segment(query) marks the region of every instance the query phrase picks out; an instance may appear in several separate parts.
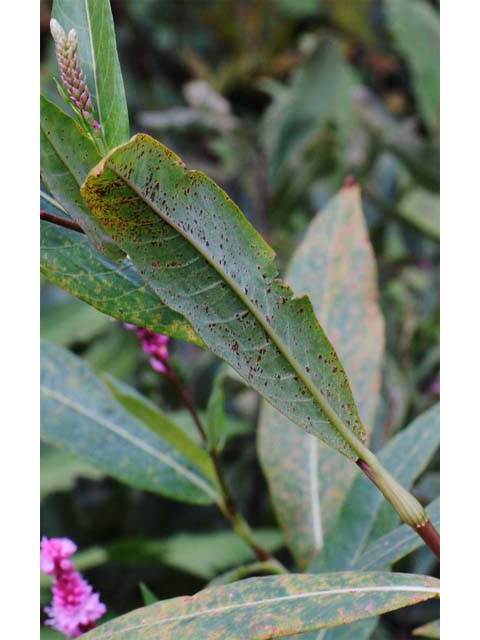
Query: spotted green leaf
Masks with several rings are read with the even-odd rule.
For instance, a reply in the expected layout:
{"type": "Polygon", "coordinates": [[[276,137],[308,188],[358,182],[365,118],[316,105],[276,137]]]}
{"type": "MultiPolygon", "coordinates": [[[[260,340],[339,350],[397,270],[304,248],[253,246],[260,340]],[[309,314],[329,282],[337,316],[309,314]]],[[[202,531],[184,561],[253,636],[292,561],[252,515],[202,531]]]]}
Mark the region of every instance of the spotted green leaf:
{"type": "Polygon", "coordinates": [[[171,498],[193,503],[210,503],[218,499],[215,486],[183,456],[129,413],[117,402],[103,383],[82,360],[57,345],[44,343],[42,347],[41,372],[41,434],[45,441],[66,450],[112,476],[135,487],[156,492],[171,498]]]}
{"type": "Polygon", "coordinates": [[[112,262],[95,249],[86,236],[45,221],[41,221],[41,272],[46,278],[71,294],[106,314],[124,322],[131,323],[182,340],[199,344],[203,344],[189,323],[180,315],[163,304],[150,288],[145,284],[127,257],[119,264],[112,262]]]}
{"type": "Polygon", "coordinates": [[[115,40],[114,25],[109,0],[54,0],[53,4],[52,15],[67,32],[73,27],[77,32],[79,56],[93,100],[97,119],[101,125],[101,133],[108,150],[128,140],[129,133],[128,110],[115,40]]]}
{"type": "MultiPolygon", "coordinates": [[[[328,571],[349,569],[355,566],[370,540],[374,530],[378,536],[390,531],[398,520],[390,505],[386,504],[372,483],[362,474],[358,474],[344,501],[331,533],[326,537],[324,547],[309,566],[310,571],[328,571]]],[[[439,405],[435,405],[416,419],[405,429],[392,438],[380,452],[378,457],[385,468],[397,478],[401,484],[408,489],[424,469],[439,446],[439,405]]]]}
{"type": "Polygon", "coordinates": [[[349,442],[352,432],[362,440],[364,432],[345,372],[331,344],[318,323],[309,300],[306,296],[294,298],[291,290],[277,278],[273,252],[224,192],[203,173],[186,170],[181,160],[165,147],[147,135],[136,135],[129,143],[114,150],[92,171],[82,189],[84,199],[97,218],[131,259],[137,269],[163,302],[183,315],[213,352],[225,360],[253,387],[290,419],[351,459],[357,458],[349,442]]]}
{"type": "Polygon", "coordinates": [[[174,422],[151,402],[130,386],[117,380],[111,376],[106,376],[105,381],[110,390],[119,403],[129,412],[180,453],[201,471],[207,477],[214,483],[216,477],[211,460],[206,451],[195,442],[174,422]]]}
{"type": "MultiPolygon", "coordinates": [[[[372,542],[366,549],[355,565],[355,569],[364,570],[381,570],[396,562],[423,545],[422,541],[416,533],[407,525],[402,525],[372,542]]],[[[440,524],[440,500],[437,499],[427,507],[426,511],[433,525],[438,529],[440,524]]]]}
{"type": "Polygon", "coordinates": [[[355,573],[348,572],[320,575],[288,575],[252,578],[228,585],[211,587],[195,595],[167,600],[135,611],[100,626],[95,630],[85,635],[85,640],[175,640],[179,639],[210,640],[224,638],[231,640],[266,640],[344,624],[438,597],[440,584],[437,579],[426,576],[386,573],[355,573]]]}
{"type": "Polygon", "coordinates": [[[440,640],[440,620],[436,620],[417,628],[412,632],[414,637],[419,637],[435,639],[440,640]]]}
{"type": "Polygon", "coordinates": [[[421,112],[429,129],[434,133],[438,132],[440,110],[440,77],[439,68],[440,46],[440,26],[438,12],[429,3],[422,0],[387,0],[386,5],[388,22],[398,47],[407,60],[411,69],[414,87],[421,112]]]}
{"type": "MultiPolygon", "coordinates": [[[[348,375],[361,417],[366,425],[372,425],[379,397],[381,370],[384,342],[384,323],[377,301],[377,291],[375,262],[362,212],[360,194],[357,187],[345,187],[315,218],[292,258],[287,273],[287,281],[298,294],[306,293],[312,302],[316,315],[336,349],[348,375]]],[[[302,432],[285,417],[265,403],[262,409],[258,442],[260,459],[268,481],[277,516],[286,533],[287,541],[300,566],[305,566],[322,545],[323,534],[333,522],[355,471],[332,450],[313,437],[302,432]]]]}
{"type": "Polygon", "coordinates": [[[84,203],[79,189],[89,171],[101,158],[92,142],[73,119],[61,110],[58,106],[41,96],[41,147],[41,176],[45,185],[57,201],[82,228],[100,251],[112,259],[120,259],[123,254],[115,245],[84,203]]]}

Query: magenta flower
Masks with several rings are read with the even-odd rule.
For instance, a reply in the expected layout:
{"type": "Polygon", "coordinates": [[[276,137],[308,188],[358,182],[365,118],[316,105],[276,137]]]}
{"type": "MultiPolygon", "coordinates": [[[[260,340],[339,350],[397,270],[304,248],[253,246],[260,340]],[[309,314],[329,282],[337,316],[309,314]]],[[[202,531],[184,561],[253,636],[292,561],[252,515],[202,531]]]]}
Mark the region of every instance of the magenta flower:
{"type": "Polygon", "coordinates": [[[93,593],[93,589],[82,577],[80,573],[75,571],[73,564],[69,558],[77,549],[76,545],[67,538],[56,538],[48,539],[44,537],[41,542],[41,570],[48,575],[54,576],[53,595],[53,600],[50,606],[44,607],[48,617],[45,624],[64,634],[68,638],[76,638],[94,627],[96,622],[106,611],[106,606],[100,602],[99,593],[93,593]]]}
{"type": "Polygon", "coordinates": [[[168,336],[156,333],[147,329],[138,327],[135,325],[125,323],[124,326],[127,330],[135,330],[140,341],[143,351],[150,356],[150,364],[154,370],[162,374],[168,373],[169,369],[168,359],[169,357],[168,346],[170,339],[168,336]]]}

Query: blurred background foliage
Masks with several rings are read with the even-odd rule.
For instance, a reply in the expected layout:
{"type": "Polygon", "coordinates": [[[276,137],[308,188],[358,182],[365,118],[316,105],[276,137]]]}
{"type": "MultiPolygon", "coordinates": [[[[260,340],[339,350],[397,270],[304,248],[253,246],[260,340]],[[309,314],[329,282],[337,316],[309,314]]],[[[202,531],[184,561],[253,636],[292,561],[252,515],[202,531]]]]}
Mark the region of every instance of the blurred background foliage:
{"type": "MultiPolygon", "coordinates": [[[[313,215],[322,208],[348,175],[355,175],[362,188],[365,214],[378,265],[380,302],[386,320],[387,340],[381,405],[373,440],[375,448],[439,398],[439,1],[417,0],[112,0],[120,59],[126,85],[132,132],[146,131],[180,154],[188,166],[203,170],[226,190],[276,251],[282,271],[313,215]]],[[[224,532],[228,527],[214,507],[198,507],[174,502],[127,487],[98,473],[87,465],[46,446],[42,450],[42,533],[49,536],[70,535],[86,553],[82,565],[113,615],[142,605],[141,582],[162,599],[199,590],[215,575],[248,558],[248,550],[224,532]],[[189,535],[203,533],[193,555],[189,535]],[[158,541],[154,546],[140,543],[146,539],[158,541]]],[[[42,335],[82,355],[96,371],[130,383],[175,416],[176,421],[195,438],[195,432],[173,389],[151,369],[132,332],[45,281],[42,285],[42,335]]],[[[229,436],[224,455],[231,485],[250,524],[262,528],[272,550],[280,548],[281,539],[256,454],[255,433],[258,411],[258,396],[230,378],[225,384],[229,436]]],[[[173,362],[200,410],[204,412],[219,363],[212,354],[179,341],[173,345],[173,362]]],[[[43,93],[58,101],[52,77],[57,74],[52,38],[49,33],[50,1],[41,0],[41,80],[43,93]]],[[[421,607],[391,614],[379,629],[379,638],[407,638],[403,631],[423,622],[421,607]]],[[[435,572],[435,562],[427,550],[421,549],[394,568],[419,573],[435,572]]],[[[415,492],[426,503],[439,495],[437,460],[420,479],[415,492]]],[[[283,549],[278,556],[288,565],[289,554],[283,549]]]]}

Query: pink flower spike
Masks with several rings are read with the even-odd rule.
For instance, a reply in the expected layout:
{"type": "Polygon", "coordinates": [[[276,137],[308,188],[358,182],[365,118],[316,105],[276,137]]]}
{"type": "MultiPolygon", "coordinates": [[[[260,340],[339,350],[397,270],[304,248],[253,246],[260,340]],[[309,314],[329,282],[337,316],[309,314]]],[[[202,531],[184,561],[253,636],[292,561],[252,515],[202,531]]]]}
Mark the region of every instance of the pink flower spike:
{"type": "Polygon", "coordinates": [[[77,549],[76,545],[68,538],[57,538],[49,539],[43,537],[41,543],[41,568],[43,572],[54,576],[53,592],[53,602],[44,609],[48,617],[45,624],[64,634],[68,638],[75,638],[95,627],[95,623],[106,611],[106,606],[101,602],[98,593],[93,593],[93,589],[81,575],[74,570],[73,564],[69,558],[77,549]]]}
{"type": "Polygon", "coordinates": [[[92,123],[92,125],[95,130],[99,130],[101,129],[101,125],[98,121],[94,119],[92,123]]]}
{"type": "Polygon", "coordinates": [[[77,548],[74,542],[67,538],[56,538],[48,539],[43,536],[41,543],[41,571],[48,575],[56,575],[61,572],[72,568],[73,566],[69,558],[72,554],[76,552],[77,548]]]}

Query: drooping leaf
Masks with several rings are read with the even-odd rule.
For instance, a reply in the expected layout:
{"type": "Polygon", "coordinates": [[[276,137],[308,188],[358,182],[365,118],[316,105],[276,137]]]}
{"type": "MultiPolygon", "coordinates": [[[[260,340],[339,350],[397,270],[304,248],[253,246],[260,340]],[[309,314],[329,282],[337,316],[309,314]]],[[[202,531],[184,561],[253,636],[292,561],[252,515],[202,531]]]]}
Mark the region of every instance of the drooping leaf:
{"type": "Polygon", "coordinates": [[[403,196],[398,205],[398,213],[406,220],[429,235],[436,240],[440,240],[440,199],[438,194],[434,194],[421,188],[417,188],[403,196]]]}
{"type": "MultiPolygon", "coordinates": [[[[310,565],[309,570],[314,572],[321,571],[345,570],[354,567],[365,549],[373,530],[379,535],[386,533],[394,526],[397,520],[396,515],[392,508],[383,501],[381,495],[367,478],[363,474],[359,474],[346,497],[331,533],[326,537],[324,547],[310,565]]],[[[435,405],[416,419],[387,443],[378,456],[382,464],[407,490],[426,466],[439,445],[439,405],[435,405]]]]}
{"type": "MultiPolygon", "coordinates": [[[[331,340],[344,366],[352,387],[361,418],[365,424],[372,426],[379,397],[381,370],[384,342],[384,323],[377,301],[377,292],[375,262],[362,212],[359,189],[355,187],[345,187],[312,222],[303,241],[295,251],[287,272],[287,281],[297,293],[308,295],[314,307],[317,317],[331,340]]],[[[329,529],[356,470],[341,459],[338,455],[315,438],[304,433],[272,407],[264,403],[259,428],[259,455],[269,486],[278,518],[286,532],[288,544],[301,566],[305,566],[322,544],[322,532],[329,529]]]]}
{"type": "Polygon", "coordinates": [[[52,15],[67,32],[74,27],[78,36],[78,49],[81,62],[93,100],[97,119],[101,125],[101,133],[108,150],[127,141],[129,136],[128,110],[116,45],[113,20],[109,0],[54,0],[53,4],[52,15]]]}
{"type": "Polygon", "coordinates": [[[160,300],[143,281],[129,260],[125,258],[121,264],[113,263],[95,249],[85,236],[76,232],[41,220],[41,272],[45,277],[73,295],[106,314],[124,322],[134,324],[182,340],[202,345],[202,341],[198,337],[189,323],[180,315],[163,304],[160,300]]]}
{"type": "Polygon", "coordinates": [[[223,191],[202,173],[186,170],[179,158],[149,136],[137,135],[127,144],[111,152],[90,174],[82,189],[83,196],[91,209],[129,256],[146,281],[165,303],[186,317],[211,350],[230,364],[247,382],[294,422],[352,459],[357,457],[346,438],[351,439],[351,431],[363,440],[364,432],[344,370],[334,350],[317,321],[308,297],[294,298],[290,289],[277,279],[273,252],[223,191]]]}
{"type": "Polygon", "coordinates": [[[435,639],[440,640],[440,620],[436,620],[417,628],[413,632],[413,636],[419,637],[435,639]]]}
{"type": "Polygon", "coordinates": [[[130,613],[105,624],[85,635],[85,640],[162,640],[227,638],[231,640],[244,640],[248,638],[263,640],[344,624],[438,597],[440,584],[437,579],[425,576],[385,573],[357,573],[345,572],[319,576],[303,575],[288,575],[253,578],[224,586],[211,587],[193,596],[170,599],[130,613]]]}
{"type": "Polygon", "coordinates": [[[121,382],[110,376],[106,376],[105,381],[114,396],[123,406],[126,410],[172,446],[175,450],[179,452],[213,482],[215,482],[215,474],[211,460],[206,451],[195,442],[178,426],[166,415],[151,402],[127,384],[121,382]]]}
{"type": "Polygon", "coordinates": [[[218,499],[215,486],[167,442],[161,439],[126,411],[114,398],[104,384],[83,361],[62,348],[45,342],[42,346],[41,394],[42,437],[46,442],[65,449],[74,455],[122,481],[139,488],[156,492],[171,498],[194,503],[210,503],[218,499]]]}
{"type": "MultiPolygon", "coordinates": [[[[370,544],[355,564],[355,569],[364,570],[380,570],[396,562],[423,545],[422,541],[416,533],[407,525],[401,525],[396,529],[379,538],[370,544]]],[[[427,507],[426,511],[433,525],[438,529],[440,525],[440,500],[438,499],[427,507]]]]}
{"type": "Polygon", "coordinates": [[[398,47],[407,60],[411,68],[414,86],[420,109],[427,125],[432,132],[437,133],[439,125],[440,103],[440,74],[439,70],[440,48],[440,28],[438,12],[427,2],[423,0],[387,0],[386,5],[389,24],[398,47]]]}
{"type": "Polygon", "coordinates": [[[84,203],[79,189],[91,168],[101,159],[94,145],[73,119],[62,111],[58,106],[41,96],[41,178],[50,192],[76,223],[80,225],[98,249],[110,258],[116,260],[120,259],[123,254],[115,245],[84,203]]]}

